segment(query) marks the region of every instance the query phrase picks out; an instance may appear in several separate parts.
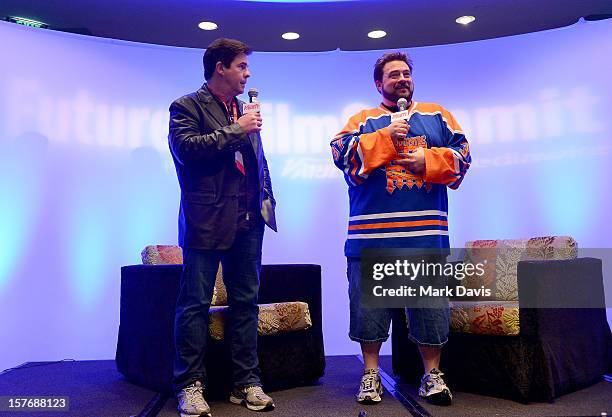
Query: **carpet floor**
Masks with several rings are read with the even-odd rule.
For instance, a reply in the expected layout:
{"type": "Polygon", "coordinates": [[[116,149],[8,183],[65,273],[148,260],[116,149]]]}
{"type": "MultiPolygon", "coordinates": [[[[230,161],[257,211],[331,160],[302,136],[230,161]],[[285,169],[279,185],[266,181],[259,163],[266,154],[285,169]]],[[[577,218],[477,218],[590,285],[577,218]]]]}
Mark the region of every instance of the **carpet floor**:
{"type": "MultiPolygon", "coordinates": [[[[274,417],[397,417],[514,416],[540,417],[547,416],[602,416],[604,412],[612,415],[612,383],[604,381],[582,390],[562,396],[551,403],[536,403],[524,404],[508,400],[460,392],[453,392],[454,398],[452,407],[441,407],[428,404],[416,396],[417,386],[405,383],[393,377],[390,357],[381,357],[381,366],[385,396],[383,402],[374,406],[361,405],[354,401],[363,366],[358,355],[327,357],[326,375],[315,385],[271,392],[276,404],[276,410],[258,415],[274,417]]],[[[33,417],[113,417],[146,416],[177,417],[175,398],[161,399],[158,408],[145,412],[158,396],[155,392],[134,385],[124,380],[115,367],[114,360],[95,361],[32,362],[0,374],[0,395],[2,402],[6,402],[7,397],[60,396],[69,398],[69,410],[36,412],[28,411],[0,411],[0,416],[33,417]]],[[[258,414],[226,401],[211,401],[213,417],[254,417],[258,414]]]]}
{"type": "MultiPolygon", "coordinates": [[[[459,416],[480,417],[532,417],[593,416],[612,415],[612,383],[603,380],[597,384],[578,391],[561,396],[550,403],[544,403],[534,402],[526,404],[509,400],[462,392],[453,391],[453,404],[449,407],[436,406],[429,404],[417,395],[418,388],[417,384],[408,384],[393,376],[392,383],[396,391],[397,391],[418,409],[422,409],[422,413],[414,412],[413,415],[421,417],[455,417],[459,416]]],[[[392,377],[391,356],[381,357],[381,369],[392,377]]]]}

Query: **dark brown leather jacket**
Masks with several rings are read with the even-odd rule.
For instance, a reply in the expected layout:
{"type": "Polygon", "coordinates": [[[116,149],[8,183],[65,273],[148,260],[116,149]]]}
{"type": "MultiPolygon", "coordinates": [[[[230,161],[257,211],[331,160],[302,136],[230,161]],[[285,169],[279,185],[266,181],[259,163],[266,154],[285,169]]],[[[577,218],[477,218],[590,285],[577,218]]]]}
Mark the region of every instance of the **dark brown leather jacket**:
{"type": "MultiPolygon", "coordinates": [[[[219,104],[211,95],[205,83],[198,91],[175,100],[170,107],[169,145],[174,161],[181,190],[181,197],[179,215],[179,246],[197,249],[228,249],[234,240],[237,224],[239,172],[235,167],[234,152],[244,146],[252,146],[257,161],[260,196],[259,200],[262,218],[271,229],[277,230],[275,218],[275,204],[269,172],[260,137],[256,134],[246,135],[237,123],[229,124],[223,110],[219,104]]],[[[239,101],[240,110],[244,103],[239,101]]]]}

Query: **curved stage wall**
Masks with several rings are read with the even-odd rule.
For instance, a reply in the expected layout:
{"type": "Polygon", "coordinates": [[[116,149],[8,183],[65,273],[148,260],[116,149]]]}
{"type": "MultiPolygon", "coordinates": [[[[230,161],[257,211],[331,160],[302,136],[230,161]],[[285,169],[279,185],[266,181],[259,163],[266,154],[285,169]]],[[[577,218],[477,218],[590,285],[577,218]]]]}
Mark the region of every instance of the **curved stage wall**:
{"type": "MultiPolygon", "coordinates": [[[[119,311],[119,267],[139,262],[139,252],[146,244],[175,243],[179,190],[167,147],[168,106],[173,99],[198,88],[202,84],[201,50],[145,45],[25,28],[0,21],[0,201],[0,327],[2,334],[0,370],[30,360],[111,358],[114,353],[119,311]]],[[[560,234],[573,235],[582,247],[610,247],[612,200],[608,181],[612,176],[612,139],[608,123],[612,100],[611,63],[612,27],[611,22],[580,23],[564,29],[500,39],[411,50],[417,101],[436,101],[451,110],[467,132],[475,162],[458,192],[450,192],[450,233],[453,246],[462,246],[466,240],[560,234]]],[[[350,114],[363,107],[380,103],[372,79],[372,65],[381,52],[337,52],[323,53],[254,53],[251,58],[253,75],[247,87],[258,87],[263,105],[264,129],[262,134],[278,202],[279,234],[266,233],[263,263],[317,263],[323,265],[325,334],[327,354],[354,353],[358,346],[348,340],[348,304],[343,249],[348,209],[346,186],[340,173],[332,164],[328,143],[350,114]]]]}

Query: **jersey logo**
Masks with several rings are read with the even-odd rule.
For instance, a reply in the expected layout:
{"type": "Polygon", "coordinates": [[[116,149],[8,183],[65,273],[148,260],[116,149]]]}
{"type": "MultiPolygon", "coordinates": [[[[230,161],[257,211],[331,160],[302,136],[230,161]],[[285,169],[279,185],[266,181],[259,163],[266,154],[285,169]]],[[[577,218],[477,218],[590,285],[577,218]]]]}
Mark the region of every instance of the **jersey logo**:
{"type": "MultiPolygon", "coordinates": [[[[431,191],[431,184],[424,181],[424,180],[421,176],[413,174],[403,165],[394,165],[392,160],[392,163],[385,166],[387,184],[386,189],[389,194],[393,193],[395,189],[401,189],[405,187],[410,190],[415,186],[420,189],[424,187],[427,191],[431,191]]],[[[399,159],[405,158],[408,153],[415,150],[419,147],[427,148],[427,141],[426,136],[422,135],[421,136],[411,137],[398,141],[398,147],[399,159]]]]}

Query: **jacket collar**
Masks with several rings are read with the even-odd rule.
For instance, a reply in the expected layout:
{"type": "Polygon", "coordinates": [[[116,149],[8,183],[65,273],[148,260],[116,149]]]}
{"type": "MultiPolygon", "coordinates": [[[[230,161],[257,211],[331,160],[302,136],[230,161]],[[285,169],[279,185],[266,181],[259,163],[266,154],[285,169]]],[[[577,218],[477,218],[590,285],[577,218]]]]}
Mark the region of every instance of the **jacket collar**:
{"type": "MultiPolygon", "coordinates": [[[[206,82],[197,92],[198,99],[205,104],[205,109],[217,122],[221,126],[226,126],[226,116],[218,102],[212,95],[208,88],[206,82]]],[[[258,155],[259,139],[259,135],[250,134],[248,136],[253,147],[255,155],[258,155]]],[[[240,114],[242,114],[243,102],[239,99],[237,99],[240,114]]]]}
{"type": "Polygon", "coordinates": [[[214,100],[214,99],[208,88],[207,83],[204,83],[200,89],[197,92],[198,99],[204,103],[209,103],[214,100]]]}
{"type": "Polygon", "coordinates": [[[206,82],[196,93],[198,98],[203,104],[204,110],[217,122],[219,126],[225,126],[227,123],[227,119],[225,114],[220,104],[214,98],[208,88],[206,82]]]}

